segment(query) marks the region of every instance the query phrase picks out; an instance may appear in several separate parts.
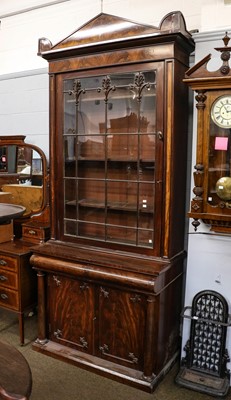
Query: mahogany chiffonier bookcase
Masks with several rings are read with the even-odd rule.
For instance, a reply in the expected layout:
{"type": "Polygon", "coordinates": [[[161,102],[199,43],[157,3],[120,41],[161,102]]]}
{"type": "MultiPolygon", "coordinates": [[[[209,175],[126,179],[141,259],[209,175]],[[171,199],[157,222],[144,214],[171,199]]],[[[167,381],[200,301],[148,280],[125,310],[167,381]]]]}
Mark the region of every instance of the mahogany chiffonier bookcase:
{"type": "Polygon", "coordinates": [[[187,86],[182,82],[194,44],[180,12],[173,12],[164,17],[158,28],[135,23],[119,17],[101,13],[65,39],[54,46],[45,38],[39,40],[39,54],[49,62],[50,88],[50,107],[51,239],[34,250],[31,261],[38,274],[38,337],[32,348],[36,350],[150,392],[173,363],[179,348],[179,332],[183,277],[186,174],[187,124],[187,86]]]}

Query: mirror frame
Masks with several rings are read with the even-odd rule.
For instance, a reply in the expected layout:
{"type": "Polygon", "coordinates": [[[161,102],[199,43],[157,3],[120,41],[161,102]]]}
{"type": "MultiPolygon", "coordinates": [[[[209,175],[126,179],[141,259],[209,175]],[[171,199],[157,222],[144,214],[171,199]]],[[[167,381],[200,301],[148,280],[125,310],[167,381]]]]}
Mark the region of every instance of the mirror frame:
{"type": "MultiPolygon", "coordinates": [[[[0,135],[0,147],[6,146],[10,146],[14,145],[20,147],[29,148],[35,151],[40,155],[42,164],[42,203],[40,209],[21,216],[20,219],[27,219],[33,216],[37,216],[41,215],[49,204],[48,199],[48,183],[49,179],[47,161],[46,157],[43,151],[37,146],[33,144],[27,143],[25,141],[26,136],[22,135],[12,135],[6,136],[0,135]]],[[[0,172],[0,176],[7,176],[8,172],[0,172]]],[[[32,169],[32,164],[31,167],[32,169]]]]}

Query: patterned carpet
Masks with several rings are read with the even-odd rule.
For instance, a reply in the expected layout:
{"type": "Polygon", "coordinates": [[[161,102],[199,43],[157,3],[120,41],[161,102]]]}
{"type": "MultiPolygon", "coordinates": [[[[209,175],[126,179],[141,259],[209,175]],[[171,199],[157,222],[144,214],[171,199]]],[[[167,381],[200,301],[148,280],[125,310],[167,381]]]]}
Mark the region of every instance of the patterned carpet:
{"type": "MultiPolygon", "coordinates": [[[[147,393],[86,371],[49,357],[32,350],[31,345],[36,337],[37,333],[37,319],[36,315],[30,317],[26,315],[25,322],[25,346],[19,346],[19,338],[18,319],[16,314],[0,309],[0,339],[13,345],[21,351],[27,360],[31,368],[33,379],[33,384],[31,400],[133,400],[211,400],[215,398],[211,396],[183,388],[175,384],[175,377],[178,371],[178,366],[176,363],[174,366],[152,394],[147,393]]],[[[226,398],[226,400],[231,400],[231,392],[226,398]]]]}

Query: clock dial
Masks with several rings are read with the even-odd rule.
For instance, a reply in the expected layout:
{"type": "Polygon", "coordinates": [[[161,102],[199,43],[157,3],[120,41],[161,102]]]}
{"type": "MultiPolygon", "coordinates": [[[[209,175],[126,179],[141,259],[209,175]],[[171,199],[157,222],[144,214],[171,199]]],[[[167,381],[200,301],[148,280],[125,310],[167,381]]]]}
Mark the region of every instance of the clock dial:
{"type": "Polygon", "coordinates": [[[224,128],[231,128],[231,95],[224,95],[215,100],[212,106],[211,111],[211,115],[212,119],[217,126],[224,128]]]}

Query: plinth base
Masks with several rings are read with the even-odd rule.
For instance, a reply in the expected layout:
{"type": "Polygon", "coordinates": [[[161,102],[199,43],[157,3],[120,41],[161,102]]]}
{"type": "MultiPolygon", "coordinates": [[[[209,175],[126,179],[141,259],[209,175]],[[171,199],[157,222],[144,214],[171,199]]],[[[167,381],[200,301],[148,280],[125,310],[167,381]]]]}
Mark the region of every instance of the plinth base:
{"type": "Polygon", "coordinates": [[[218,396],[222,397],[226,396],[229,390],[230,385],[230,381],[228,377],[222,378],[216,377],[212,375],[208,376],[207,374],[197,371],[195,371],[185,368],[181,368],[176,378],[176,383],[180,385],[189,389],[195,390],[199,392],[208,394],[212,396],[218,396]]]}

